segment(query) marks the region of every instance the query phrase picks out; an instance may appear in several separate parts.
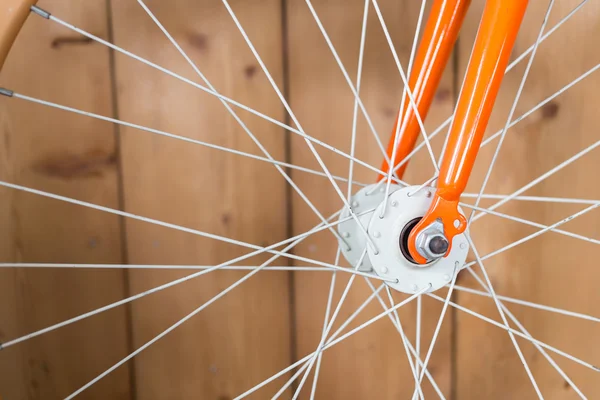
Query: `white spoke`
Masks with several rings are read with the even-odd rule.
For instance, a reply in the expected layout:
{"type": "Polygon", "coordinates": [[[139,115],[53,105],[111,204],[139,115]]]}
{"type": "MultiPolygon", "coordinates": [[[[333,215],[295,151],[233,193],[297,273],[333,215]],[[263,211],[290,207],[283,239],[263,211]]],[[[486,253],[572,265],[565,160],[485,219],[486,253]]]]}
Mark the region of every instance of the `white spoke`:
{"type": "MultiPolygon", "coordinates": [[[[295,368],[304,363],[303,367],[298,370],[277,393],[275,396],[280,396],[291,384],[308,366],[307,361],[311,358],[314,353],[308,355],[268,378],[242,394],[236,397],[236,400],[247,397],[250,394],[295,368]]],[[[357,315],[370,303],[377,293],[383,289],[384,285],[382,283],[377,290],[366,299],[342,325],[331,337],[334,338],[348,325],[352,322],[357,315]]]]}
{"type": "MultiPolygon", "coordinates": [[[[356,82],[356,90],[357,96],[355,97],[351,136],[350,155],[354,156],[355,152],[356,140],[358,109],[358,103],[362,74],[367,23],[368,17],[368,0],[365,0],[361,32],[361,36],[359,48],[359,55],[356,82]]],[[[335,284],[335,273],[334,273],[328,297],[327,307],[322,332],[322,340],[326,340],[326,332],[335,284]]],[[[311,400],[315,397],[322,358],[322,352],[319,352],[317,358],[310,397],[311,400]]],[[[347,199],[349,203],[352,194],[353,176],[353,171],[354,163],[350,159],[349,164],[348,178],[347,199]]],[[[340,256],[340,251],[338,247],[336,258],[340,256]]]]}
{"type": "Polygon", "coordinates": [[[383,17],[378,4],[376,0],[371,0],[374,7],[390,49],[404,85],[404,93],[406,93],[409,99],[410,104],[408,105],[412,108],[420,128],[425,144],[427,148],[434,168],[437,173],[439,171],[433,151],[431,147],[430,142],[413,95],[409,85],[408,80],[399,59],[383,17]]]}
{"type": "MultiPolygon", "coordinates": [[[[233,154],[269,163],[278,166],[289,168],[319,176],[328,177],[325,173],[296,165],[284,162],[263,157],[257,155],[202,141],[156,129],[93,113],[51,102],[12,91],[8,91],[8,93],[0,93],[19,99],[46,106],[72,113],[108,122],[121,126],[123,126],[174,139],[233,154]]],[[[347,179],[334,175],[334,179],[343,182],[347,182],[347,179]]],[[[365,183],[354,183],[366,187],[365,183]]]]}
{"type": "MultiPolygon", "coordinates": [[[[480,259],[485,260],[494,256],[502,253],[508,250],[532,239],[544,233],[561,225],[574,219],[591,211],[600,206],[600,202],[596,204],[592,205],[583,210],[576,213],[556,223],[527,236],[509,244],[486,255],[480,259]]],[[[465,265],[467,266],[471,266],[477,263],[473,261],[465,265]]]]}
{"type": "MultiPolygon", "coordinates": [[[[561,25],[567,21],[577,13],[589,0],[583,0],[575,7],[564,17],[548,30],[541,38],[540,42],[542,42],[558,29],[561,25]]],[[[533,44],[511,63],[507,69],[505,73],[511,70],[515,66],[519,63],[529,54],[534,50],[536,44],[533,44]]]]}
{"type": "MultiPolygon", "coordinates": [[[[300,237],[308,236],[344,222],[350,220],[350,217],[344,218],[332,223],[321,225],[317,228],[303,234],[285,240],[267,248],[222,236],[201,231],[173,224],[127,212],[114,209],[46,192],[10,183],[4,181],[0,181],[0,186],[2,186],[62,201],[83,206],[112,214],[169,228],[174,230],[181,231],[208,238],[253,249],[262,250],[274,254],[297,260],[338,270],[344,271],[348,269],[316,260],[292,254],[288,254],[271,249],[290,242],[300,237]]],[[[365,273],[358,271],[353,271],[354,274],[370,277],[375,279],[386,280],[376,275],[365,273]]],[[[364,213],[373,211],[368,210],[363,212],[364,213]]]]}
{"type": "MultiPolygon", "coordinates": [[[[441,390],[427,369],[425,369],[425,374],[431,384],[441,400],[446,400],[441,390]]],[[[375,296],[376,296],[383,310],[386,311],[389,309],[369,279],[365,277],[365,280],[375,296]]],[[[424,366],[423,362],[420,358],[419,354],[409,341],[406,341],[409,347],[411,352],[415,358],[416,362],[416,366],[420,367],[424,366]]],[[[388,317],[391,322],[399,333],[402,335],[400,328],[390,313],[388,317]]],[[[417,299],[422,299],[422,295],[418,295],[417,299]]]]}
{"type": "MultiPolygon", "coordinates": [[[[72,399],[96,383],[116,369],[159,340],[207,307],[225,295],[257,273],[263,268],[278,258],[279,256],[275,255],[265,262],[258,268],[250,272],[243,277],[232,284],[218,294],[172,325],[121,360],[103,372],[66,398],[66,400],[72,399]]],[[[286,252],[296,244],[292,244],[285,249],[286,252]]]]}
{"type": "MultiPolygon", "coordinates": [[[[328,296],[326,308],[321,337],[324,338],[329,319],[331,309],[333,294],[335,289],[336,275],[336,271],[332,275],[328,296]]],[[[322,357],[322,353],[319,353],[317,359],[311,392],[310,399],[313,400],[316,392],[317,385],[320,369],[322,357]]],[[[339,247],[336,256],[336,266],[337,264],[337,259],[339,258],[340,252],[339,247]]],[[[308,366],[308,364],[305,365],[308,366]]]]}
{"type": "MultiPolygon", "coordinates": [[[[140,5],[157,26],[168,39],[207,86],[213,92],[218,93],[215,88],[179,45],[142,0],[137,0],[140,5]]],[[[286,181],[320,220],[325,223],[325,218],[280,165],[273,164],[277,170],[286,181]]],[[[225,100],[219,99],[229,113],[268,159],[272,163],[274,160],[272,156],[225,100]]],[[[350,247],[334,228],[329,228],[329,230],[338,241],[346,244],[347,250],[350,247]]]]}
{"type": "MultiPolygon", "coordinates": [[[[304,384],[318,356],[321,352],[325,343],[326,338],[333,326],[339,312],[352,286],[356,275],[352,275],[349,280],[342,294],[334,312],[326,328],[322,334],[321,339],[315,352],[315,354],[310,361],[307,369],[293,397],[293,400],[297,399],[304,384]]],[[[355,269],[356,271],[363,261],[368,251],[365,249],[356,263],[355,269]]]]}
{"type": "MultiPolygon", "coordinates": [[[[417,47],[421,30],[422,23],[424,15],[425,8],[427,0],[422,0],[421,7],[420,9],[412,45],[409,61],[407,72],[407,76],[411,76],[414,61],[417,51],[417,47]]],[[[406,87],[403,92],[403,96],[402,101],[404,101],[405,97],[406,87]]]]}
{"type": "Polygon", "coordinates": [[[389,162],[389,159],[380,138],[364,105],[362,102],[358,93],[358,88],[355,88],[338,54],[320,20],[310,0],[305,0],[308,7],[312,15],[334,58],[347,83],[353,94],[356,102],[360,108],[363,115],[369,126],[371,132],[384,158],[389,162]]]}
{"type": "MultiPolygon", "coordinates": [[[[600,323],[600,317],[596,317],[580,313],[540,304],[532,302],[501,295],[497,295],[497,298],[503,302],[518,304],[528,307],[546,311],[557,314],[573,317],[598,323],[600,323]]],[[[462,286],[456,284],[456,290],[469,293],[475,294],[480,296],[491,297],[490,293],[462,286]]]]}
{"type": "MultiPolygon", "coordinates": [[[[356,83],[356,91],[357,95],[355,98],[353,114],[351,137],[351,143],[350,154],[353,158],[355,152],[356,140],[357,125],[359,93],[361,84],[364,53],[367,27],[369,4],[369,0],[365,0],[359,50],[359,54],[356,83]]],[[[350,159],[349,164],[347,198],[349,202],[352,193],[354,163],[350,159]]]]}
{"type": "MultiPolygon", "coordinates": [[[[148,264],[81,264],[59,263],[0,263],[0,269],[5,268],[37,268],[52,269],[56,268],[61,269],[147,269],[170,270],[204,270],[214,268],[214,265],[170,265],[148,264]]],[[[331,268],[325,267],[295,266],[267,266],[263,271],[308,271],[331,272],[336,270],[331,268]]],[[[224,266],[219,270],[253,270],[258,268],[258,266],[224,266]]],[[[353,271],[347,270],[351,273],[353,271]]]]}
{"type": "MultiPolygon", "coordinates": [[[[391,185],[391,178],[394,174],[394,163],[396,159],[397,148],[400,140],[400,132],[405,123],[402,114],[406,98],[406,94],[410,87],[405,86],[402,97],[400,107],[398,113],[396,128],[394,134],[394,139],[391,160],[394,160],[388,164],[388,176],[386,180],[385,197],[383,198],[388,199],[391,185]]],[[[421,24],[426,2],[425,0],[422,0],[421,8],[417,25],[413,41],[413,45],[409,62],[408,75],[410,76],[413,62],[417,47],[421,24]]],[[[382,210],[379,217],[382,218],[385,216],[385,212],[387,208],[387,201],[384,200],[382,210]]],[[[415,113],[417,110],[415,107],[415,113]]]]}
{"type": "MultiPolygon", "coordinates": [[[[441,312],[428,349],[419,377],[419,383],[421,383],[424,375],[426,371],[426,368],[432,354],[435,345],[448,307],[449,302],[453,292],[455,283],[458,275],[458,262],[457,262],[454,269],[453,273],[453,277],[441,312]]],[[[413,393],[413,398],[417,392],[413,393]]]]}
{"type": "MultiPolygon", "coordinates": [[[[549,228],[548,230],[557,233],[567,236],[582,240],[588,242],[596,244],[600,244],[600,240],[595,239],[563,230],[559,229],[551,228],[543,224],[538,223],[509,215],[490,210],[485,208],[472,206],[467,204],[460,203],[462,206],[476,210],[482,213],[494,215],[505,219],[510,220],[521,223],[526,225],[533,226],[541,228],[549,228]]],[[[599,204],[599,202],[593,204],[599,204]]]]}
{"type": "MultiPolygon", "coordinates": [[[[297,236],[264,248],[230,260],[223,263],[184,277],[153,288],[108,305],[80,315],[45,328],[12,340],[4,343],[0,344],[0,349],[5,348],[30,339],[76,322],[111,309],[165,289],[179,284],[205,274],[236,263],[266,252],[270,249],[292,242],[289,246],[284,249],[282,253],[287,251],[309,236],[305,233],[297,236]]],[[[359,273],[346,268],[339,268],[345,272],[359,273]]],[[[321,224],[306,233],[313,232],[319,228],[321,224]]],[[[253,267],[252,272],[258,269],[262,267],[253,267]]]]}
{"type": "MultiPolygon", "coordinates": [[[[304,133],[303,128],[293,112],[288,102],[283,95],[281,91],[271,75],[250,39],[229,4],[227,0],[222,1],[231,17],[262,70],[273,88],[290,117],[300,132],[304,133]]],[[[368,244],[374,249],[375,253],[378,253],[377,247],[358,218],[339,187],[331,175],[328,169],[312,143],[305,137],[305,142],[311,152],[323,171],[328,177],[332,186],[344,205],[348,210],[350,215],[355,222],[366,239],[368,244]]]]}
{"type": "MultiPolygon", "coordinates": [[[[313,137],[308,135],[303,131],[294,128],[262,113],[236,101],[213,91],[204,86],[199,84],[147,60],[79,28],[52,15],[47,18],[63,26],[88,38],[147,65],[192,86],[212,95],[248,112],[272,123],[290,132],[298,135],[309,141],[313,142],[345,158],[350,158],[349,155],[332,146],[313,137]]],[[[354,162],[363,166],[377,173],[386,175],[386,173],[361,160],[353,158],[354,162]]]]}
{"type": "MultiPolygon", "coordinates": [[[[374,317],[343,335],[336,339],[337,336],[369,303],[384,286],[385,285],[381,285],[376,292],[372,293],[366,301],[346,320],[331,337],[323,348],[325,350],[344,340],[385,316],[390,314],[395,310],[405,305],[421,294],[430,289],[431,285],[427,286],[420,291],[394,306],[394,308],[388,310],[374,317]]],[[[310,360],[317,352],[313,352],[289,366],[252,388],[235,398],[235,400],[241,399],[249,395],[270,382],[300,365],[310,360]]]]}
{"type": "MultiPolygon", "coordinates": [[[[549,102],[600,68],[600,64],[598,64],[564,87],[551,96],[541,102],[524,114],[514,120],[509,127],[510,129],[519,122],[536,111],[549,102]]],[[[590,0],[584,0],[567,15],[551,28],[542,38],[541,43],[545,40],[563,24],[580,10],[583,5],[590,0]]],[[[394,172],[407,162],[420,150],[426,145],[426,142],[421,142],[395,167],[394,172]]],[[[534,49],[534,44],[525,51],[507,67],[505,74],[511,70],[527,56],[534,49]]],[[[435,130],[429,137],[430,141],[452,122],[454,116],[452,115],[440,125],[435,130]]],[[[485,146],[501,134],[501,130],[482,142],[480,148],[485,146]]]]}
{"type": "MultiPolygon", "coordinates": [[[[384,317],[391,314],[391,313],[405,305],[420,295],[426,292],[431,288],[429,284],[428,286],[399,303],[385,311],[370,319],[362,324],[336,339],[331,338],[323,348],[322,350],[325,350],[342,341],[356,333],[364,329],[375,322],[384,317]]],[[[341,327],[340,328],[336,333],[340,331],[341,327]]],[[[314,356],[315,352],[311,354],[314,356]]]]}
{"type": "MultiPolygon", "coordinates": [[[[573,382],[570,378],[558,365],[542,347],[535,343],[533,344],[562,377],[578,394],[582,399],[586,399],[586,398],[581,391],[573,382]]],[[[518,328],[526,335],[531,338],[530,334],[520,322],[504,304],[500,302],[501,306],[503,310],[509,317],[518,328]]],[[[484,293],[492,297],[491,291],[479,276],[475,273],[471,267],[467,267],[468,271],[487,292],[484,293]]],[[[500,300],[502,296],[496,296],[496,298],[500,300]]]]}
{"type": "MultiPolygon", "coordinates": [[[[409,364],[415,383],[415,391],[417,391],[420,399],[424,398],[421,385],[418,378],[418,374],[412,359],[409,348],[408,344],[408,340],[404,332],[397,310],[392,314],[398,327],[409,364]]],[[[390,307],[393,308],[395,304],[388,285],[386,289],[389,303],[390,301],[390,307]]]]}
{"type": "MultiPolygon", "coordinates": [[[[469,233],[467,233],[466,237],[476,258],[478,264],[484,276],[486,282],[486,286],[490,293],[493,299],[504,325],[509,329],[510,326],[507,320],[503,309],[497,297],[481,258],[469,233]]],[[[543,399],[543,397],[522,351],[516,340],[513,333],[508,329],[508,334],[523,365],[535,391],[539,399],[543,399]]]]}
{"type": "MultiPolygon", "coordinates": [[[[484,192],[498,157],[514,114],[530,71],[539,45],[548,20],[549,16],[554,4],[554,0],[550,0],[549,4],[542,23],[537,39],[535,43],[529,60],[522,78],[516,95],[512,105],[506,122],[490,164],[485,176],[477,198],[475,202],[475,206],[478,206],[481,200],[481,196],[484,192]]],[[[469,223],[472,221],[475,213],[473,209],[469,218],[469,223]]]]}
{"type": "MultiPolygon", "coordinates": [[[[287,389],[295,380],[299,376],[301,372],[305,370],[303,377],[296,390],[293,396],[294,400],[298,397],[303,386],[309,374],[314,363],[321,354],[324,345],[330,330],[332,327],[351,287],[353,285],[354,277],[351,277],[346,286],[330,319],[325,321],[326,325],[323,329],[317,350],[314,353],[307,365],[293,375],[271,400],[277,399],[280,395],[284,393],[287,389]]],[[[362,263],[366,254],[366,249],[365,249],[356,264],[355,269],[362,263]]],[[[333,287],[330,292],[331,296],[333,292],[333,287]]],[[[339,250],[338,252],[338,258],[339,256],[339,250]]]]}
{"type": "MultiPolygon", "coordinates": [[[[600,145],[600,140],[599,140],[579,152],[567,160],[566,160],[540,176],[503,199],[496,203],[487,209],[492,211],[529,189],[572,163],[590,152],[600,145]]],[[[473,218],[472,222],[476,221],[486,214],[479,214],[473,218]]]]}
{"type": "MultiPolygon", "coordinates": [[[[542,101],[525,113],[511,122],[508,128],[511,128],[538,110],[569,89],[589,76],[600,68],[600,63],[594,66],[574,80],[569,83],[553,94],[542,101]]],[[[493,140],[502,134],[502,130],[495,133],[482,142],[481,147],[485,146],[493,140]]]]}
{"type": "MultiPolygon", "coordinates": [[[[417,297],[416,315],[416,319],[415,340],[415,355],[416,359],[420,359],[421,336],[421,329],[422,307],[422,296],[417,297]]],[[[419,372],[419,366],[417,362],[416,369],[418,375],[419,372]]]]}
{"type": "Polygon", "coordinates": [[[307,361],[305,364],[294,373],[271,399],[271,400],[275,400],[279,398],[292,384],[303,372],[307,370],[309,364],[307,361]]]}
{"type": "MultiPolygon", "coordinates": [[[[483,194],[509,129],[600,68],[600,63],[513,121],[515,111],[539,44],[576,13],[588,0],[583,1],[565,17],[544,34],[545,26],[555,0],[551,0],[536,42],[509,65],[505,73],[531,55],[504,128],[485,140],[480,147],[500,138],[478,194],[464,194],[463,198],[475,198],[475,205],[460,204],[471,209],[470,223],[488,214],[536,227],[540,230],[480,258],[470,235],[468,238],[477,260],[465,265],[487,292],[454,285],[458,272],[456,268],[445,299],[427,292],[427,287],[395,306],[390,290],[386,289],[391,308],[387,306],[378,293],[384,285],[375,290],[368,278],[384,279],[375,275],[337,266],[340,254],[339,248],[334,265],[288,253],[297,243],[318,232],[328,230],[341,242],[345,242],[334,227],[342,222],[354,219],[372,247],[378,250],[358,218],[360,214],[353,211],[349,201],[353,184],[366,185],[353,182],[354,162],[385,176],[387,197],[392,180],[406,186],[403,181],[394,177],[394,173],[422,148],[427,147],[435,169],[440,171],[429,141],[452,121],[452,116],[428,137],[405,74],[376,0],[370,0],[373,4],[404,84],[401,111],[407,95],[418,120],[424,140],[394,168],[391,162],[395,159],[401,121],[395,132],[392,160],[388,158],[378,135],[359,96],[369,4],[369,0],[365,0],[356,87],[352,83],[310,0],[305,0],[354,96],[351,148],[348,154],[306,134],[234,13],[227,0],[222,1],[291,118],[295,128],[218,93],[142,0],[137,1],[207,85],[203,86],[118,47],[53,16],[38,14],[218,98],[263,153],[264,157],[130,123],[0,89],[0,94],[81,115],[269,163],[276,168],[322,222],[310,230],[275,244],[264,247],[122,211],[2,181],[0,187],[6,187],[54,199],[251,249],[252,252],[217,265],[154,265],[39,263],[0,263],[0,268],[172,269],[194,270],[198,272],[5,343],[0,345],[0,350],[5,348],[207,273],[222,269],[248,271],[249,273],[71,394],[68,399],[76,396],[260,271],[313,271],[332,272],[332,277],[320,340],[316,350],[238,397],[245,397],[295,368],[300,367],[275,396],[280,396],[303,373],[302,379],[293,395],[296,399],[316,363],[310,399],[315,397],[322,356],[322,352],[385,316],[389,318],[400,334],[415,381],[414,396],[423,397],[421,382],[426,375],[440,397],[444,397],[427,369],[447,309],[450,305],[507,331],[539,398],[543,397],[515,337],[519,336],[532,343],[577,393],[582,398],[586,398],[544,349],[550,350],[600,373],[599,368],[533,338],[500,300],[599,323],[600,318],[504,296],[496,295],[483,264],[485,260],[550,231],[600,245],[599,240],[556,228],[600,206],[599,200],[534,196],[520,196],[523,192],[574,162],[600,145],[599,140],[511,194],[503,195],[483,194]],[[321,168],[323,172],[275,160],[243,122],[230,105],[240,108],[302,137],[321,168]],[[350,213],[349,217],[330,223],[308,199],[283,168],[290,168],[328,178],[332,186],[350,213]],[[590,206],[550,226],[493,211],[510,200],[588,205],[590,206]],[[390,167],[388,171],[379,171],[376,167],[355,158],[358,108],[362,111],[376,140],[390,167]],[[364,276],[374,293],[328,338],[330,331],[357,274],[364,276]],[[427,294],[443,302],[442,310],[424,361],[420,360],[422,294],[427,294]],[[461,291],[492,298],[502,319],[500,323],[454,303],[450,300],[454,287],[461,291]],[[349,160],[348,178],[332,175],[315,148],[313,142],[349,160]],[[417,297],[416,332],[416,349],[405,335],[397,310],[417,297]],[[385,311],[338,338],[341,332],[375,296],[385,311]],[[330,315],[337,270],[352,274],[331,318],[330,315]],[[260,266],[232,265],[263,253],[274,255],[260,266]],[[281,256],[305,262],[304,266],[268,265],[281,256]],[[481,199],[498,199],[489,209],[479,207],[481,199]],[[485,282],[469,267],[478,263],[485,277],[485,282]],[[347,196],[343,194],[337,182],[348,182],[347,196]],[[520,330],[510,328],[507,315],[520,330]],[[284,245],[289,245],[280,251],[276,249],[284,245]]],[[[408,69],[410,74],[426,0],[423,0],[408,69]]],[[[420,188],[437,179],[436,175],[420,188]]]]}
{"type": "MultiPolygon", "coordinates": [[[[465,307],[450,301],[449,304],[453,307],[469,314],[479,319],[487,322],[504,330],[509,331],[515,335],[519,336],[528,341],[539,345],[544,348],[571,360],[596,372],[600,372],[600,368],[578,358],[556,348],[516,330],[506,326],[505,325],[465,307]]],[[[445,300],[433,293],[427,293],[427,295],[439,301],[443,302],[445,300]]]]}
{"type": "Polygon", "coordinates": [[[428,186],[431,186],[438,176],[436,175],[430,178],[414,190],[410,192],[406,195],[410,196],[408,197],[412,196],[420,191],[424,188],[428,186]]]}
{"type": "MultiPolygon", "coordinates": [[[[551,197],[539,196],[518,196],[510,198],[513,200],[520,201],[557,203],[574,204],[597,204],[600,200],[585,199],[571,198],[551,197]]],[[[487,194],[483,194],[481,199],[504,199],[510,196],[509,195],[487,194]]],[[[469,198],[476,198],[479,194],[469,193],[463,193],[460,197],[469,198]]],[[[469,205],[463,204],[467,206],[469,205]]]]}

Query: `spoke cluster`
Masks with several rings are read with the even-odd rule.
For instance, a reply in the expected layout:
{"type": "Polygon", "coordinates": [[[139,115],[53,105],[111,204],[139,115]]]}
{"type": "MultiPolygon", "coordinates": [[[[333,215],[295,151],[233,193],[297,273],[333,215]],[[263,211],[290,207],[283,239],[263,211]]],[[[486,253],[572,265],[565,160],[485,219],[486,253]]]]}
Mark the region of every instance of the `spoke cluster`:
{"type": "MultiPolygon", "coordinates": [[[[396,304],[388,287],[383,283],[376,289],[370,279],[383,279],[375,275],[358,271],[359,262],[351,269],[339,267],[340,250],[338,250],[333,264],[292,254],[291,250],[298,244],[315,233],[326,230],[342,241],[334,227],[345,220],[331,222],[338,214],[325,218],[283,169],[291,168],[327,178],[338,195],[342,204],[350,210],[350,217],[344,220],[354,219],[370,239],[349,204],[353,185],[364,185],[353,180],[355,163],[385,176],[386,196],[392,182],[405,184],[394,177],[394,172],[424,147],[428,149],[434,168],[438,172],[438,163],[429,142],[452,121],[452,115],[428,137],[409,87],[407,78],[376,0],[365,0],[361,33],[356,84],[352,82],[311,1],[305,1],[354,97],[354,106],[350,146],[348,154],[306,133],[254,47],[227,0],[221,0],[297,128],[287,125],[219,93],[143,1],[137,1],[205,84],[199,84],[91,34],[36,7],[34,11],[41,16],[216,97],[261,151],[264,157],[68,107],[4,89],[0,90],[0,94],[129,127],[151,133],[270,163],[274,166],[319,219],[320,223],[308,231],[269,246],[260,246],[106,207],[2,181],[1,186],[78,205],[243,247],[253,251],[215,266],[182,266],[24,263],[0,264],[0,268],[14,267],[51,268],[147,268],[196,269],[200,271],[2,344],[0,348],[5,348],[205,274],[221,269],[249,270],[247,274],[71,394],[68,398],[75,397],[235,288],[262,270],[298,270],[323,271],[332,273],[322,330],[316,350],[238,396],[242,398],[295,369],[294,373],[274,396],[279,398],[300,377],[292,398],[297,398],[309,376],[314,369],[310,398],[315,397],[323,352],[382,318],[387,316],[400,335],[415,386],[413,398],[423,398],[422,381],[426,376],[439,397],[445,397],[427,368],[447,310],[451,306],[507,331],[538,397],[542,398],[542,394],[515,337],[531,342],[581,398],[586,397],[546,350],[556,353],[595,371],[599,371],[598,367],[533,338],[503,302],[516,304],[599,323],[600,318],[503,296],[497,295],[491,283],[483,261],[528,241],[546,232],[551,231],[596,244],[600,241],[556,228],[599,207],[600,201],[593,200],[530,196],[521,196],[525,191],[584,156],[600,145],[599,140],[509,195],[491,195],[484,192],[506,135],[510,128],[600,68],[600,63],[589,70],[521,116],[513,119],[517,106],[539,45],[588,2],[583,1],[548,31],[544,30],[555,0],[551,0],[535,43],[509,65],[507,72],[529,56],[529,60],[504,128],[482,143],[482,147],[500,138],[479,193],[463,196],[476,198],[474,205],[461,204],[473,210],[470,219],[472,223],[488,214],[540,228],[534,233],[483,256],[479,254],[472,239],[468,235],[476,260],[465,266],[484,291],[455,285],[457,273],[454,274],[445,299],[431,293],[427,295],[444,303],[424,359],[420,354],[422,295],[428,291],[428,287],[396,304]],[[385,152],[368,112],[360,97],[361,80],[368,15],[371,5],[375,11],[404,85],[403,102],[407,100],[414,109],[425,140],[394,168],[389,159],[390,171],[382,171],[355,157],[358,111],[365,117],[370,130],[384,156],[385,152]],[[242,120],[232,106],[249,112],[302,137],[321,167],[318,171],[275,160],[242,120]],[[549,226],[493,211],[511,200],[584,204],[588,207],[549,226]],[[334,323],[358,275],[363,276],[373,292],[336,331],[331,333],[334,323]],[[451,301],[454,289],[493,299],[502,322],[495,321],[451,301]],[[348,178],[332,175],[315,148],[314,143],[348,159],[348,178]],[[417,299],[416,346],[406,336],[397,309],[417,299]],[[368,304],[376,297],[384,311],[348,332],[341,334],[368,304]],[[333,309],[337,271],[351,273],[350,279],[333,309]],[[234,265],[262,253],[272,254],[261,266],[244,266],[234,265]],[[280,256],[307,263],[304,267],[271,266],[280,256]],[[485,198],[499,199],[492,207],[484,208],[478,205],[485,198]],[[348,182],[346,196],[340,189],[338,182],[348,182]],[[471,267],[479,264],[483,280],[471,267]],[[386,286],[387,302],[382,299],[380,292],[386,286]],[[518,328],[511,328],[508,319],[518,328]]],[[[410,75],[426,1],[422,1],[408,69],[410,75]]],[[[399,141],[397,128],[394,142],[399,141]]]]}

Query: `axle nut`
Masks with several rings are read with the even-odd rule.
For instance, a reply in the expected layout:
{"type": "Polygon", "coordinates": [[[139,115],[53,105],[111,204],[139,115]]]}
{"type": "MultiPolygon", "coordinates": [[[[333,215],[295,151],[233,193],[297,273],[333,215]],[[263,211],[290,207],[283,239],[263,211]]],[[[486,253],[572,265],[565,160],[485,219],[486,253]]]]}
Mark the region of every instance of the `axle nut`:
{"type": "Polygon", "coordinates": [[[436,221],[424,229],[416,238],[416,248],[420,255],[430,261],[443,257],[449,249],[449,242],[443,232],[443,223],[436,221]]]}

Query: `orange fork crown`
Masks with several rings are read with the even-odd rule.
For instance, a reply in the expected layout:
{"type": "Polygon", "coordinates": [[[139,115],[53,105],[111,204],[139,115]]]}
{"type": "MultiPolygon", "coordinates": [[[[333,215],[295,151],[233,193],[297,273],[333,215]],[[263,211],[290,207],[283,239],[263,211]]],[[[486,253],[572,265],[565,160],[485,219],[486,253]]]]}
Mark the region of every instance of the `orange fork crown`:
{"type": "MultiPolygon", "coordinates": [[[[448,243],[445,255],[450,253],[453,237],[464,232],[467,227],[467,220],[458,210],[459,199],[466,187],[506,68],[529,0],[487,0],[456,108],[438,178],[438,186],[428,211],[410,233],[408,240],[408,251],[416,263],[425,264],[429,260],[417,250],[416,240],[423,231],[434,225],[441,225],[448,243]]],[[[469,5],[470,0],[435,0],[426,27],[409,82],[410,89],[413,93],[417,110],[422,118],[426,116],[469,5]]],[[[394,158],[394,137],[389,141],[388,154],[400,179],[406,167],[405,157],[412,151],[420,130],[413,106],[403,106],[395,127],[401,121],[399,133],[401,139],[394,158]]],[[[389,165],[384,161],[382,171],[389,171],[389,165]]]]}

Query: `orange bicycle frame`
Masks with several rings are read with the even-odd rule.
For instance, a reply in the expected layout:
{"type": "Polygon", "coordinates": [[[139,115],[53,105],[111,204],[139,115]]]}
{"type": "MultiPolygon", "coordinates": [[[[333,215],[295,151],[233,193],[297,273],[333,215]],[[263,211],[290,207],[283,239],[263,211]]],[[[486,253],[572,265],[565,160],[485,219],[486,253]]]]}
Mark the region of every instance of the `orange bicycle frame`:
{"type": "MultiPolygon", "coordinates": [[[[417,107],[419,116],[424,120],[428,112],[442,77],[444,69],[449,59],[471,0],[434,0],[414,62],[413,70],[409,78],[409,86],[417,107]]],[[[401,180],[408,163],[407,157],[413,149],[420,132],[420,125],[416,113],[405,97],[402,103],[402,109],[397,118],[392,133],[387,150],[387,155],[393,165],[397,175],[401,180]],[[399,121],[403,121],[398,133],[401,139],[397,145],[395,157],[394,155],[395,133],[398,128],[399,121]]],[[[385,158],[380,171],[388,172],[390,166],[385,158]]],[[[384,179],[385,175],[379,174],[378,181],[384,179]]]]}
{"type": "MultiPolygon", "coordinates": [[[[447,146],[442,159],[437,189],[429,209],[410,234],[408,240],[408,249],[415,262],[422,264],[428,262],[416,249],[415,240],[421,231],[437,220],[443,224],[445,235],[450,245],[446,253],[450,252],[453,237],[463,232],[467,226],[466,218],[458,211],[459,199],[466,187],[506,68],[529,0],[487,0],[450,129],[447,146]]],[[[409,88],[413,93],[416,107],[422,118],[426,116],[470,2],[466,0],[435,0],[432,9],[409,81],[409,88]]],[[[395,168],[412,151],[420,130],[413,106],[406,101],[396,122],[402,121],[399,132],[401,138],[393,161],[394,141],[392,136],[387,154],[395,168]]],[[[400,178],[406,167],[406,162],[396,170],[400,178]]],[[[387,172],[390,166],[384,161],[382,171],[387,172]]]]}

